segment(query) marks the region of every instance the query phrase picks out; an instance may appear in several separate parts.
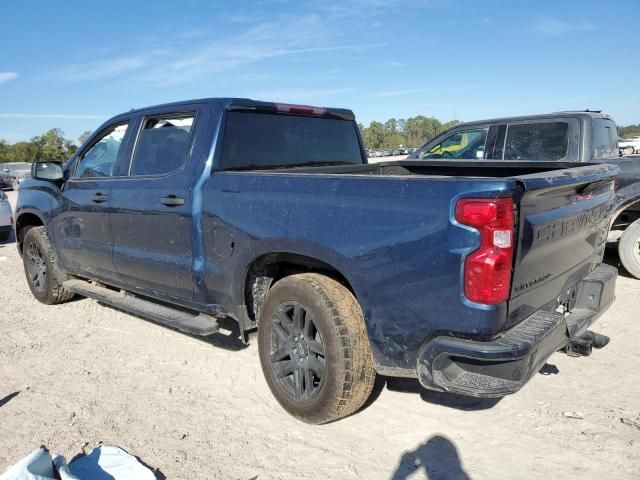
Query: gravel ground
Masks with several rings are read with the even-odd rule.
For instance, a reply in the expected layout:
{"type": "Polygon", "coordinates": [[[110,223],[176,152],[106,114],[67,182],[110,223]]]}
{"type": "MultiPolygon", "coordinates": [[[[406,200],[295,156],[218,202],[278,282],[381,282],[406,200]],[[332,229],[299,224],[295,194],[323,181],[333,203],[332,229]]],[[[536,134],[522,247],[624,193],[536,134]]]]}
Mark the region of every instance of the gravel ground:
{"type": "Polygon", "coordinates": [[[102,441],[121,446],[170,479],[248,479],[258,475],[260,479],[530,479],[640,479],[640,430],[620,419],[640,423],[638,292],[640,281],[623,276],[619,278],[615,305],[599,320],[596,330],[612,337],[611,345],[587,358],[571,358],[557,352],[521,392],[498,401],[468,399],[421,390],[416,381],[381,378],[370,406],[348,418],[322,427],[307,426],[287,416],[272,397],[261,373],[255,343],[246,348],[233,335],[217,334],[204,339],[191,337],[83,299],[55,307],[38,304],[29,292],[14,243],[0,245],[0,472],[41,444],[69,458],[102,441]]]}

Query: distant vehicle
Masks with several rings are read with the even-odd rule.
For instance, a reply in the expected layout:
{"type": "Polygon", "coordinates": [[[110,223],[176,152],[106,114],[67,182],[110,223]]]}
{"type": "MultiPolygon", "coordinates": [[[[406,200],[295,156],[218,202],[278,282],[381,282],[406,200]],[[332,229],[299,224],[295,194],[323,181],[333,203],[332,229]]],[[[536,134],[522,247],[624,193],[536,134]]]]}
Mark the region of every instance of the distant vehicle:
{"type": "Polygon", "coordinates": [[[640,153],[640,136],[629,139],[620,139],[618,143],[619,148],[622,155],[631,155],[640,153]]]}
{"type": "Polygon", "coordinates": [[[474,160],[491,162],[500,161],[512,161],[557,162],[562,165],[605,163],[616,165],[620,170],[617,182],[612,229],[623,231],[618,244],[620,261],[629,273],[640,279],[640,159],[620,157],[616,123],[605,113],[591,111],[576,111],[476,121],[457,125],[429,141],[408,158],[418,160],[474,160]]]}
{"type": "Polygon", "coordinates": [[[407,150],[407,152],[409,155],[415,152],[418,148],[419,147],[409,147],[407,150]]]}
{"type": "Polygon", "coordinates": [[[391,155],[394,156],[398,156],[402,154],[401,150],[399,149],[395,149],[391,150],[391,155]]]}
{"type": "Polygon", "coordinates": [[[0,190],[0,243],[8,240],[13,230],[13,213],[6,194],[0,190]]]}
{"type": "Polygon", "coordinates": [[[455,163],[398,161],[368,164],[352,111],[228,98],[189,101],[129,111],[110,119],[92,135],[64,166],[53,162],[33,164],[32,177],[21,186],[16,209],[17,242],[30,291],[42,303],[56,305],[78,294],[192,334],[207,336],[218,330],[218,319],[236,320],[242,336],[257,332],[258,353],[267,384],[280,404],[295,417],[310,423],[326,423],[354,413],[364,404],[374,388],[376,374],[416,378],[427,388],[481,397],[499,397],[518,391],[558,348],[588,356],[594,343],[588,327],[613,303],[617,269],[602,263],[618,168],[607,165],[539,165],[534,162],[455,163]]]}
{"type": "Polygon", "coordinates": [[[12,188],[17,191],[19,185],[25,178],[29,178],[32,164],[23,162],[13,162],[11,163],[6,163],[0,164],[0,188],[12,188]]]}

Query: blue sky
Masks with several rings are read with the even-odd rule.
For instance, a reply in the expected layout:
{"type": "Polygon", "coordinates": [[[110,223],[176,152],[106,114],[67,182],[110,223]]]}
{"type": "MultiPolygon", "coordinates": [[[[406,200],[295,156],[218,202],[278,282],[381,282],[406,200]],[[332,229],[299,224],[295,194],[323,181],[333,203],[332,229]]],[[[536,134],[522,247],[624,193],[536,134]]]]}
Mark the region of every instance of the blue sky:
{"type": "Polygon", "coordinates": [[[0,2],[0,137],[12,142],[27,139],[52,127],[61,127],[69,138],[77,138],[83,131],[94,129],[110,116],[137,107],[190,98],[232,96],[352,108],[361,123],[420,114],[445,119],[471,120],[496,116],[586,108],[606,110],[621,124],[640,123],[640,26],[640,0],[619,1],[377,0],[322,0],[311,2],[290,0],[180,1],[114,1],[104,2],[7,0],[0,2]]]}

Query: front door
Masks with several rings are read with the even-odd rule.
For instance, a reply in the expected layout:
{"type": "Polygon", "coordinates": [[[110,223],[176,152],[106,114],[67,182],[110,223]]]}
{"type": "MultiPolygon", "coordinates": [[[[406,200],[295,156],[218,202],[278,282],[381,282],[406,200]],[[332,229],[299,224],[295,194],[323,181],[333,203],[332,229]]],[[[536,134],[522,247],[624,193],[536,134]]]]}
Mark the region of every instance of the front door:
{"type": "Polygon", "coordinates": [[[192,196],[193,172],[186,167],[190,156],[193,141],[196,113],[187,111],[179,111],[145,117],[141,119],[138,136],[132,154],[128,177],[117,179],[113,182],[110,197],[110,220],[114,241],[114,263],[124,282],[127,289],[145,294],[174,297],[188,300],[193,298],[192,251],[192,196]]]}
{"type": "Polygon", "coordinates": [[[70,272],[90,278],[117,282],[119,278],[112,259],[113,238],[109,220],[111,182],[118,160],[122,154],[127,136],[128,123],[124,122],[106,128],[79,156],[71,170],[69,179],[63,185],[58,205],[53,205],[51,223],[58,256],[64,268],[70,272]]]}

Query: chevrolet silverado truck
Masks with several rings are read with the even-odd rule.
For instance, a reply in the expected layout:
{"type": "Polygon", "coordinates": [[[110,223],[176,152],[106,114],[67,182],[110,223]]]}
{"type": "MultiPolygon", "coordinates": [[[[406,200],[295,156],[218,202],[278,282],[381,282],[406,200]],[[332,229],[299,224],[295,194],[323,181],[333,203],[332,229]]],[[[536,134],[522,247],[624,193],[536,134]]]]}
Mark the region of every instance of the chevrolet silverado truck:
{"type": "Polygon", "coordinates": [[[555,351],[561,349],[574,354],[589,354],[595,338],[589,327],[613,302],[617,270],[601,262],[613,207],[616,167],[603,164],[561,165],[555,162],[498,162],[494,164],[414,162],[369,164],[353,113],[348,110],[262,102],[244,99],[204,99],[145,108],[118,115],[100,127],[65,165],[40,161],[20,189],[16,214],[17,243],[30,289],[37,300],[49,305],[63,302],[78,294],[193,335],[209,336],[233,318],[245,342],[256,331],[260,361],[268,385],[279,403],[293,416],[310,423],[325,423],[356,412],[370,396],[376,375],[415,377],[426,388],[480,397],[498,397],[518,391],[555,351]]]}
{"type": "Polygon", "coordinates": [[[640,280],[640,157],[620,157],[616,124],[608,115],[598,111],[586,110],[475,121],[457,125],[424,144],[418,151],[411,155],[408,159],[446,161],[474,160],[483,161],[555,161],[561,164],[572,163],[606,163],[618,166],[620,172],[617,178],[616,196],[611,228],[613,237],[618,243],[618,252],[621,263],[630,274],[640,280]],[[448,146],[447,151],[441,151],[443,145],[448,146]],[[473,141],[463,141],[470,137],[473,141]]]}

